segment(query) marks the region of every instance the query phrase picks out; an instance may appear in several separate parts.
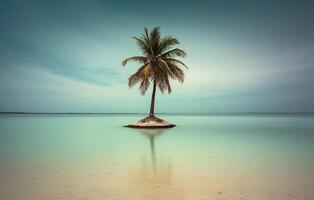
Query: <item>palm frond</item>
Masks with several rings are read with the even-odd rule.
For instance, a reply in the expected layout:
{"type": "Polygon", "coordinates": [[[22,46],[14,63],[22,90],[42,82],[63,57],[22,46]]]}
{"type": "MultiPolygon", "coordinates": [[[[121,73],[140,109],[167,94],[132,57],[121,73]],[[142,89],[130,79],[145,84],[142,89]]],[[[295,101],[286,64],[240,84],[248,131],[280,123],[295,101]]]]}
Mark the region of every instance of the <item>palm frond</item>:
{"type": "Polygon", "coordinates": [[[182,50],[178,48],[174,48],[176,49],[172,49],[162,54],[160,57],[165,58],[169,58],[177,56],[180,57],[185,57],[186,55],[186,53],[182,50]]]}
{"type": "Polygon", "coordinates": [[[141,92],[141,93],[143,96],[146,92],[149,86],[150,82],[148,78],[145,78],[145,80],[144,78],[140,84],[139,88],[141,92]]]}
{"type": "Polygon", "coordinates": [[[149,39],[149,35],[148,28],[146,27],[144,27],[144,30],[145,34],[143,36],[147,38],[148,39],[149,39]]]}
{"type": "Polygon", "coordinates": [[[173,76],[173,74],[171,68],[169,67],[167,62],[160,58],[158,60],[159,68],[160,72],[161,70],[162,75],[168,75],[173,76]]]}
{"type": "Polygon", "coordinates": [[[162,94],[164,93],[167,87],[164,82],[165,81],[160,81],[158,85],[158,87],[162,94]]]}
{"type": "Polygon", "coordinates": [[[175,79],[182,83],[184,82],[184,75],[185,77],[183,70],[179,68],[176,64],[172,63],[168,63],[168,65],[170,68],[172,72],[173,76],[170,77],[174,79],[175,79]]]}
{"type": "Polygon", "coordinates": [[[148,55],[153,56],[154,56],[154,52],[153,49],[150,35],[147,28],[145,26],[144,30],[145,34],[143,34],[142,39],[145,41],[149,48],[148,55]]]}
{"type": "Polygon", "coordinates": [[[164,93],[166,91],[168,91],[169,95],[170,94],[172,90],[170,84],[168,76],[163,76],[161,80],[158,82],[158,86],[161,92],[164,93]]]}
{"type": "Polygon", "coordinates": [[[160,36],[160,27],[155,27],[150,33],[150,42],[153,53],[153,55],[157,55],[159,54],[159,50],[160,36]]]}
{"type": "Polygon", "coordinates": [[[169,62],[172,63],[179,64],[183,66],[187,69],[188,69],[187,65],[186,65],[181,61],[177,59],[171,58],[166,58],[164,59],[168,64],[169,62]]]}
{"type": "Polygon", "coordinates": [[[168,50],[175,45],[179,44],[179,41],[175,38],[168,36],[163,38],[162,38],[160,42],[160,53],[163,53],[168,50]]]}
{"type": "Polygon", "coordinates": [[[125,66],[129,61],[133,61],[138,62],[141,64],[144,64],[149,61],[148,60],[146,57],[142,56],[134,56],[132,57],[126,58],[126,59],[122,61],[122,65],[125,66]]]}
{"type": "Polygon", "coordinates": [[[149,70],[150,66],[149,63],[146,63],[140,67],[137,71],[128,78],[128,83],[129,87],[132,87],[141,81],[150,77],[150,68],[149,70]]]}
{"type": "Polygon", "coordinates": [[[129,77],[128,80],[128,84],[130,88],[131,88],[139,82],[141,81],[141,79],[137,73],[135,73],[129,77]]]}
{"type": "Polygon", "coordinates": [[[134,39],[135,39],[137,44],[140,48],[143,53],[143,54],[147,55],[150,50],[149,44],[146,42],[145,38],[141,37],[140,38],[136,37],[131,37],[134,39]]]}
{"type": "Polygon", "coordinates": [[[166,83],[168,89],[168,93],[169,95],[172,91],[170,84],[169,78],[167,76],[166,83]]]}

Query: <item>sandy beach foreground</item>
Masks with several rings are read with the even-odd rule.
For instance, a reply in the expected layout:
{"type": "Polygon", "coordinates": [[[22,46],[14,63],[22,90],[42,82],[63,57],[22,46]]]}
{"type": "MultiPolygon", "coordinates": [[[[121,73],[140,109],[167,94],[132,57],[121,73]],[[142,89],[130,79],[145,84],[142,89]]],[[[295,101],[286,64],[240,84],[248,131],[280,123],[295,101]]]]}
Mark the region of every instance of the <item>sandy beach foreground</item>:
{"type": "Polygon", "coordinates": [[[241,170],[232,170],[232,173],[226,173],[224,168],[221,173],[209,174],[200,168],[193,168],[186,170],[178,170],[165,161],[156,171],[147,168],[150,164],[143,161],[143,166],[138,166],[126,172],[124,168],[112,170],[106,169],[101,169],[90,166],[80,167],[74,167],[70,169],[64,169],[58,172],[44,174],[18,178],[9,183],[2,184],[1,191],[1,199],[30,199],[34,200],[49,199],[111,199],[123,200],[126,199],[151,199],[156,200],[167,199],[171,200],[182,199],[233,199],[237,200],[248,199],[256,200],[267,199],[274,200],[313,199],[310,192],[312,182],[309,180],[304,180],[287,178],[274,173],[262,173],[258,176],[253,172],[245,172],[241,170]],[[273,175],[273,179],[269,180],[269,175],[273,175]],[[283,185],[285,182],[294,184],[283,185]],[[301,180],[304,184],[298,185],[301,180]]]}

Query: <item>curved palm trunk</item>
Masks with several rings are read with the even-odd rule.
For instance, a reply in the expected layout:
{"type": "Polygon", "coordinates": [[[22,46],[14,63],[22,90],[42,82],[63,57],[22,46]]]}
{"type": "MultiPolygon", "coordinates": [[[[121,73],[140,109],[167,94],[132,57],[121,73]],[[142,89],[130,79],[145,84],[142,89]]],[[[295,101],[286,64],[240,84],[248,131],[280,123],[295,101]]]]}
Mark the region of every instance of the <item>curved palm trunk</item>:
{"type": "Polygon", "coordinates": [[[151,103],[149,117],[154,117],[154,113],[155,99],[156,87],[156,83],[154,80],[153,89],[151,100],[151,103]]]}

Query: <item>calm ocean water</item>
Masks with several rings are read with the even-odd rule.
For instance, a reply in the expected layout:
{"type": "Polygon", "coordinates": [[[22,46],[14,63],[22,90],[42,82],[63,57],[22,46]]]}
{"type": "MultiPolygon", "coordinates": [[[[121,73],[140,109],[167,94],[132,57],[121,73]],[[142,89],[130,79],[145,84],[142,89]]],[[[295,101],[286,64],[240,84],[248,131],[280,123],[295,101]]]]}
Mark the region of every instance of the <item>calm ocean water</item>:
{"type": "Polygon", "coordinates": [[[6,200],[17,199],[37,200],[44,199],[196,199],[314,199],[314,115],[212,115],[161,115],[161,117],[178,125],[174,128],[166,130],[140,130],[124,128],[122,126],[136,121],[145,116],[137,115],[0,115],[0,199],[6,200]]]}

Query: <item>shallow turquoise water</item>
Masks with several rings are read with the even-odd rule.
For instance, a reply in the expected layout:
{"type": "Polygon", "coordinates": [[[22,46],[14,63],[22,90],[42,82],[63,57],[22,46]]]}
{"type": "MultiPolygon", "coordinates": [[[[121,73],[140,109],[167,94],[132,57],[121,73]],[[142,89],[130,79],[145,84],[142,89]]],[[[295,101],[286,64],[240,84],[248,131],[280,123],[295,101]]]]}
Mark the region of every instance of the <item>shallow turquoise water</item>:
{"type": "Polygon", "coordinates": [[[310,115],[255,115],[200,115],[164,115],[160,117],[177,124],[176,128],[165,130],[140,130],[124,128],[122,126],[136,121],[145,116],[137,115],[1,115],[0,123],[0,199],[208,199],[314,199],[314,117],[310,115]]]}

